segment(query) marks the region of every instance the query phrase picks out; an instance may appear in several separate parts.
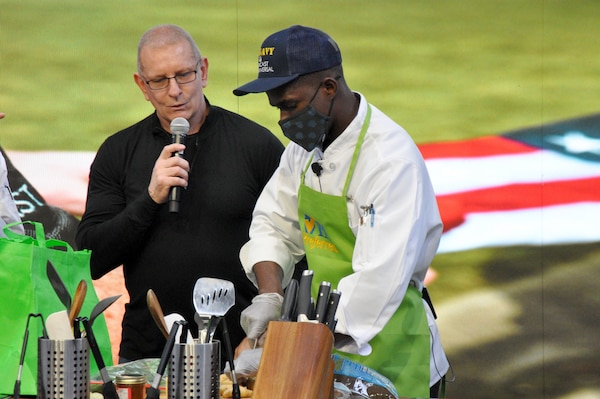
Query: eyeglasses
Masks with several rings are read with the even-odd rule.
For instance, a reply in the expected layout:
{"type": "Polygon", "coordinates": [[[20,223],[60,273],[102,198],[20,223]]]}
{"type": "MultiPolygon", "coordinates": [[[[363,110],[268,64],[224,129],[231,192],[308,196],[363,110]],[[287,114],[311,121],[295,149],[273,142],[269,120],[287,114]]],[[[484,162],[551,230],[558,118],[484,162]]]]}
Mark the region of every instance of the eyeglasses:
{"type": "Polygon", "coordinates": [[[177,74],[172,77],[164,77],[156,79],[150,80],[145,80],[146,84],[148,85],[151,90],[159,90],[164,89],[168,87],[172,78],[180,85],[188,84],[196,80],[197,76],[199,61],[194,70],[180,73],[177,74]]]}

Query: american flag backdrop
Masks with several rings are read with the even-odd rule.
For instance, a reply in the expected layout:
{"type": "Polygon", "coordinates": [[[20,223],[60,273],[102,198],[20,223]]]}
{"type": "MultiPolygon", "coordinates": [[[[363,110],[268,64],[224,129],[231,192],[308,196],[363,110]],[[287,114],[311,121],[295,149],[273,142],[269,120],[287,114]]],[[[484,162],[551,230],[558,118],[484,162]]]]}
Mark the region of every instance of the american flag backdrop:
{"type": "MultiPolygon", "coordinates": [[[[445,228],[439,251],[445,253],[487,247],[499,247],[517,245],[546,245],[593,242],[600,240],[600,113],[544,125],[521,129],[503,134],[486,136],[468,140],[439,142],[419,144],[431,176],[445,228]]],[[[46,203],[79,217],[84,211],[89,166],[94,158],[95,152],[29,152],[7,151],[7,159],[13,161],[9,168],[9,176],[15,197],[24,213],[22,218],[30,220],[33,215],[26,213],[33,209],[28,198],[36,189],[46,203]]]]}
{"type": "Polygon", "coordinates": [[[452,252],[484,247],[494,247],[518,245],[545,245],[592,242],[600,240],[600,113],[545,125],[521,129],[499,135],[482,137],[469,140],[433,143],[419,145],[432,179],[444,225],[444,231],[439,252],[452,252]]]}

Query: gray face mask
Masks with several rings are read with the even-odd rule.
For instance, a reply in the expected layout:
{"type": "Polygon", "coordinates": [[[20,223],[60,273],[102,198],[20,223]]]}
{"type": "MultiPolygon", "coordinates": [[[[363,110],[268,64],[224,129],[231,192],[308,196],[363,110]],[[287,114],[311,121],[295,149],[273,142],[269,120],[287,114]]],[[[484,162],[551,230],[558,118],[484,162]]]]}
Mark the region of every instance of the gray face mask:
{"type": "Polygon", "coordinates": [[[327,127],[327,123],[330,118],[333,105],[333,99],[327,116],[316,111],[312,104],[313,101],[320,88],[320,85],[310,101],[309,105],[297,113],[283,120],[278,122],[283,132],[285,137],[296,143],[309,152],[321,145],[325,137],[327,127]]]}

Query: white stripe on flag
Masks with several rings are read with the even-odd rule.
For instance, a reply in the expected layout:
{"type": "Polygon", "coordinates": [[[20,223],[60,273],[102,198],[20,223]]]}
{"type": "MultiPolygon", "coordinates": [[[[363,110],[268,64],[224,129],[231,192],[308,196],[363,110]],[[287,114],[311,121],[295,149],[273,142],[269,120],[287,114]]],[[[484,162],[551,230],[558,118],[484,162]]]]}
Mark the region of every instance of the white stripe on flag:
{"type": "Polygon", "coordinates": [[[566,180],[600,176],[600,163],[587,161],[567,156],[548,150],[542,150],[520,154],[482,157],[458,158],[438,158],[426,160],[426,164],[431,178],[435,193],[441,195],[490,187],[522,183],[537,183],[541,184],[554,180],[566,180]]]}
{"type": "Polygon", "coordinates": [[[464,223],[443,234],[438,253],[447,253],[485,247],[502,247],[520,245],[533,245],[537,246],[576,243],[584,243],[600,241],[600,203],[577,203],[562,205],[502,212],[485,212],[468,214],[464,223]]]}

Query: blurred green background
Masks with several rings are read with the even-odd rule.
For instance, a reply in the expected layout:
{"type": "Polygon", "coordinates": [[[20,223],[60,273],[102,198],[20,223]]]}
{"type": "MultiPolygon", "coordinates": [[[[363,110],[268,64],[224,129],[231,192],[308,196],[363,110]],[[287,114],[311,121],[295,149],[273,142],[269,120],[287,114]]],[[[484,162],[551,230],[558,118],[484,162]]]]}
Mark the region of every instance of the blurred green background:
{"type": "Polygon", "coordinates": [[[297,23],[321,28],[331,34],[341,46],[348,82],[407,129],[418,142],[456,139],[484,135],[598,111],[600,104],[599,58],[597,54],[600,10],[596,0],[506,0],[392,1],[322,0],[265,2],[253,0],[187,1],[80,1],[0,0],[0,109],[7,113],[0,132],[0,142],[5,148],[24,150],[95,150],[107,135],[132,123],[152,111],[133,82],[137,41],[146,28],[162,23],[176,23],[189,30],[210,62],[208,94],[210,101],[251,117],[280,134],[277,111],[269,108],[264,94],[236,98],[230,90],[255,77],[257,55],[262,40],[272,32],[297,23]]]}
{"type": "MultiPolygon", "coordinates": [[[[417,143],[471,138],[593,113],[600,111],[600,58],[598,54],[600,31],[600,3],[595,0],[390,0],[386,1],[330,0],[281,1],[233,0],[160,1],[0,0],[0,110],[8,115],[0,124],[0,144],[4,149],[28,151],[47,150],[94,151],[108,135],[130,125],[153,111],[133,82],[138,38],[150,27],[162,23],[176,23],[190,32],[209,61],[209,84],[205,92],[212,103],[240,113],[268,127],[284,141],[277,123],[279,113],[270,107],[264,94],[235,97],[231,89],[254,78],[259,47],[265,36],[293,24],[310,25],[327,31],[341,46],[347,82],[409,131],[417,143]]],[[[551,333],[544,319],[548,316],[546,276],[554,270],[565,270],[575,264],[600,261],[596,244],[545,248],[517,247],[506,249],[486,249],[439,255],[433,265],[439,276],[429,288],[444,310],[468,293],[494,288],[510,290],[517,284],[533,283],[530,293],[523,298],[531,315],[516,321],[522,338],[540,343],[551,333]]],[[[541,356],[517,375],[491,375],[491,364],[500,360],[509,365],[517,361],[506,357],[515,342],[498,339],[476,349],[463,350],[457,343],[462,332],[442,330],[442,340],[446,339],[458,380],[447,389],[452,398],[563,397],[592,385],[599,396],[597,360],[595,379],[585,373],[582,383],[565,371],[565,365],[548,360],[550,352],[541,347],[541,356]]],[[[498,329],[497,325],[481,323],[481,328],[498,329]]],[[[573,375],[582,375],[581,370],[572,370],[573,375]]],[[[570,342],[577,333],[564,339],[570,342]]]]}

